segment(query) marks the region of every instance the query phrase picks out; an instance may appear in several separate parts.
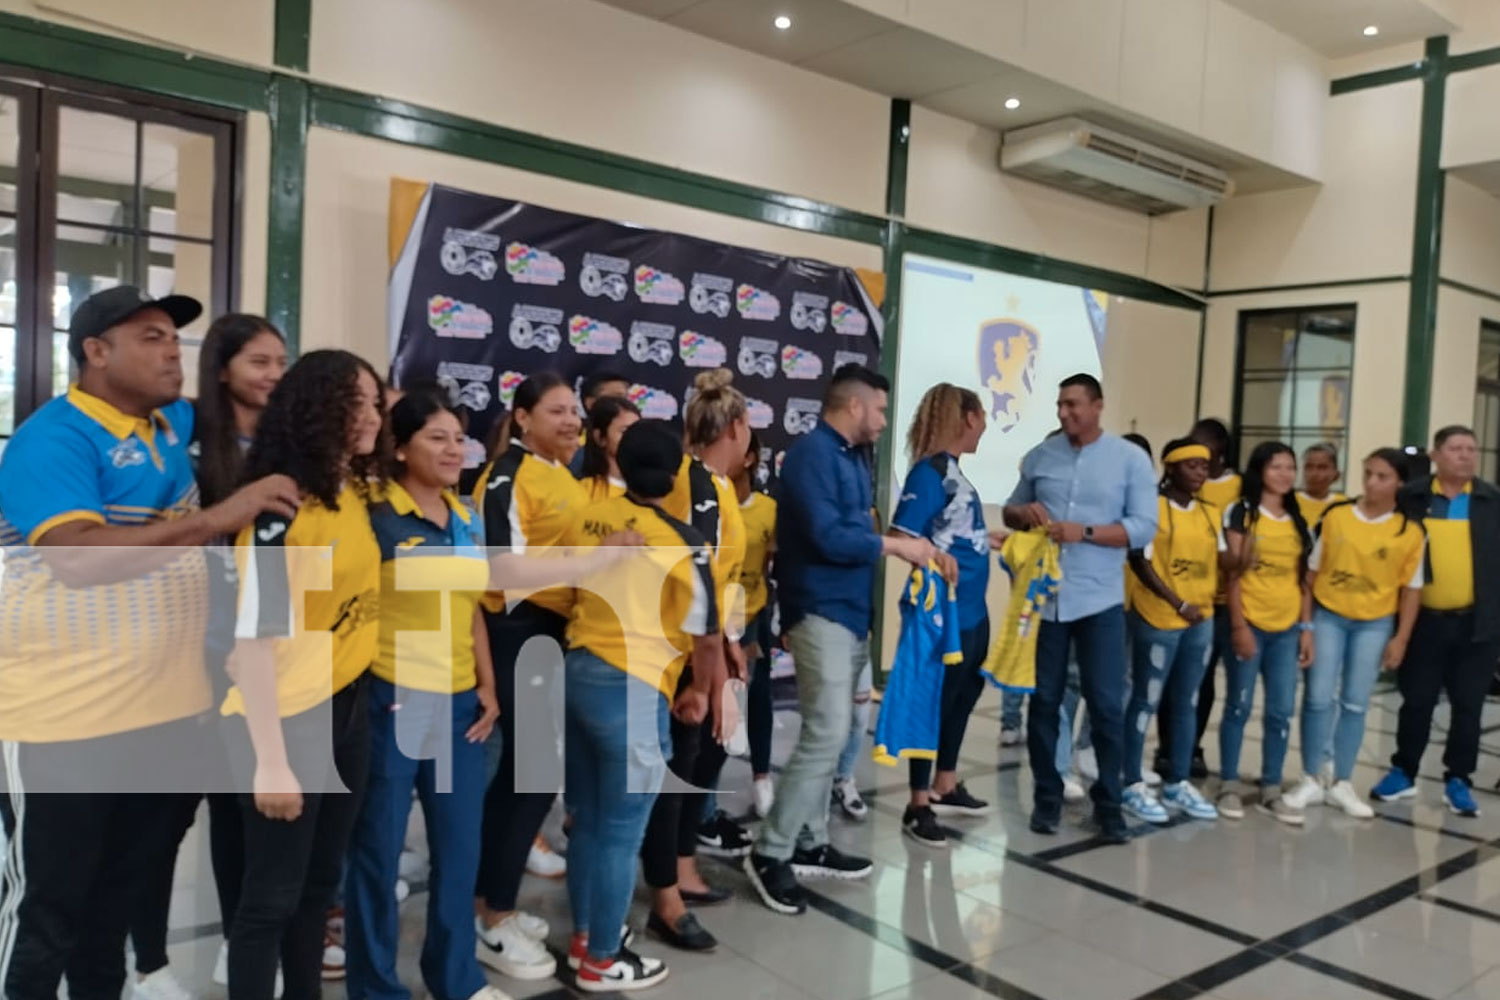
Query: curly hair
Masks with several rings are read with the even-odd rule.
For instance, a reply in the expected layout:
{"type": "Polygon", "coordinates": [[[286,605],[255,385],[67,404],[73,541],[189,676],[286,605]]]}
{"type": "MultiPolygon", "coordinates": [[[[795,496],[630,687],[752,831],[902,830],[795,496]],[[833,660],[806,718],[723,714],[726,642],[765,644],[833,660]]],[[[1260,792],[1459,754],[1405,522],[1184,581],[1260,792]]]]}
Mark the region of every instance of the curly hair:
{"type": "Polygon", "coordinates": [[[922,397],[908,433],[907,446],[911,461],[917,462],[934,455],[964,429],[964,420],[971,414],[983,415],[985,411],[979,396],[971,390],[943,382],[930,387],[922,397]]]}
{"type": "Polygon", "coordinates": [[[384,383],[369,363],[344,350],[320,350],[307,353],[289,368],[271,395],[246,459],[246,482],[273,474],[285,474],[331,510],[338,510],[337,499],[347,476],[366,500],[373,494],[372,485],[384,485],[392,460],[393,445],[388,421],[383,424],[372,454],[349,456],[348,443],[359,405],[357,384],[359,371],[367,372],[376,384],[380,413],[386,412],[384,383]]]}

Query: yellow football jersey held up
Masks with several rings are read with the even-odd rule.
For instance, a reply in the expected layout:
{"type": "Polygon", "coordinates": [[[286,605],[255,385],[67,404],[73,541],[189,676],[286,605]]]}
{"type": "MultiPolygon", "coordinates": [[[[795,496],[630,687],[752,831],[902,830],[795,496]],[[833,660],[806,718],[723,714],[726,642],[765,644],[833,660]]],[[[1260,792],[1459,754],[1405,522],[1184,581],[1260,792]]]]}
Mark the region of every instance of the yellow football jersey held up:
{"type": "Polygon", "coordinates": [[[1001,550],[1001,564],[1011,578],[1011,590],[1004,620],[981,671],[995,685],[1015,693],[1029,693],[1035,689],[1035,654],[1043,607],[1057,594],[1062,578],[1059,546],[1047,536],[1044,528],[1010,534],[1001,550]]]}

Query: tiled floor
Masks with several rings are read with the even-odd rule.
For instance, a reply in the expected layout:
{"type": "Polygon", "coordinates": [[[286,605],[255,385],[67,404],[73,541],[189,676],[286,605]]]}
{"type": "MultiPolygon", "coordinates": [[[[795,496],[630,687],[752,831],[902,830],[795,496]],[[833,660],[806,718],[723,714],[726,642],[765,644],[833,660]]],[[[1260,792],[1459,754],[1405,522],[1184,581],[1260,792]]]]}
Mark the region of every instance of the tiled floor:
{"type": "MultiPolygon", "coordinates": [[[[998,700],[989,693],[972,721],[960,769],[973,792],[999,805],[987,820],[953,823],[952,849],[936,852],[911,843],[899,833],[906,774],[864,761],[859,776],[873,807],[864,824],[834,820],[834,837],[842,847],[874,857],[876,873],[864,883],[815,883],[812,908],[799,918],[776,916],[756,902],[738,871],[707,862],[709,877],[737,891],[734,901],[699,915],[723,944],[712,955],[682,956],[648,940],[641,949],[669,960],[672,978],[646,995],[666,1000],[856,1000],[860,998],[1110,1000],[1202,997],[1208,1000],[1358,1000],[1374,997],[1500,1000],[1500,798],[1488,791],[1500,774],[1500,704],[1489,707],[1478,781],[1485,817],[1466,821],[1447,814],[1440,797],[1442,709],[1416,803],[1381,808],[1381,817],[1365,823],[1316,807],[1303,830],[1288,829],[1252,809],[1242,822],[1186,823],[1141,832],[1127,847],[1102,846],[1093,840],[1082,809],[1072,808],[1058,837],[1041,837],[1026,830],[1031,783],[1022,748],[998,750],[998,700]]],[[[172,961],[182,979],[206,999],[224,996],[208,979],[218,945],[217,915],[200,822],[184,848],[173,910],[172,961]]],[[[1393,740],[1396,695],[1379,694],[1356,783],[1365,790],[1383,773],[1393,740]]],[[[553,920],[555,947],[565,946],[566,895],[562,884],[531,880],[522,903],[553,920]]],[[[403,972],[417,995],[424,996],[414,958],[422,935],[424,895],[417,893],[404,906],[403,972]]],[[[515,997],[567,998],[576,995],[566,974],[531,985],[494,980],[515,997]]],[[[731,760],[724,783],[743,812],[749,777],[745,763],[731,760]]],[[[783,759],[795,740],[797,716],[780,714],[776,758],[783,759]]],[[[1258,763],[1257,723],[1252,723],[1245,765],[1258,763]]],[[[1295,746],[1286,775],[1301,772],[1295,746]]],[[[1215,733],[1207,741],[1211,766],[1217,758],[1215,733]]]]}

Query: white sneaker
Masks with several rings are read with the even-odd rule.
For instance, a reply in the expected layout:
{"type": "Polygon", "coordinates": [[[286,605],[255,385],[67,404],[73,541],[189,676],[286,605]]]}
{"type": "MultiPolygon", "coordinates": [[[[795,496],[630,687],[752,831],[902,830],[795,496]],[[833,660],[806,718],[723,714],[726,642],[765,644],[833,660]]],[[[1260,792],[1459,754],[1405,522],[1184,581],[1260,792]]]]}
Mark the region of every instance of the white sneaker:
{"type": "Polygon", "coordinates": [[[768,817],[774,802],[774,787],[771,777],[754,778],[752,786],[753,806],[756,815],[763,819],[768,817]]]}
{"type": "Polygon", "coordinates": [[[492,985],[487,984],[470,997],[469,1000],[514,1000],[511,996],[498,988],[492,985]]]}
{"type": "Polygon", "coordinates": [[[566,860],[551,850],[550,846],[539,836],[530,849],[526,865],[526,871],[535,876],[552,879],[561,878],[566,874],[567,868],[566,860]]]}
{"type": "Polygon", "coordinates": [[[512,916],[522,933],[538,942],[545,942],[550,934],[550,925],[545,919],[524,911],[518,911],[512,916]]]}
{"type": "MultiPolygon", "coordinates": [[[[228,960],[229,956],[229,943],[226,938],[221,944],[216,960],[211,979],[214,984],[227,987],[229,982],[228,960]]],[[[278,1000],[284,994],[284,982],[282,972],[278,965],[273,990],[273,996],[278,1000]]]]}
{"type": "Polygon", "coordinates": [[[408,881],[421,881],[427,877],[430,867],[428,859],[420,853],[410,848],[404,848],[401,853],[398,862],[398,873],[399,877],[408,881]]]}
{"type": "Polygon", "coordinates": [[[1098,780],[1099,772],[1095,750],[1091,746],[1079,750],[1076,755],[1076,765],[1078,773],[1082,778],[1091,783],[1098,780]]]}
{"type": "Polygon", "coordinates": [[[325,981],[343,981],[346,977],[346,953],[342,946],[325,938],[325,944],[322,963],[321,979],[325,981]]]}
{"type": "Polygon", "coordinates": [[[1000,746],[1005,747],[1010,747],[1022,744],[1025,740],[1024,730],[1018,728],[1002,728],[999,740],[1000,746]]]}
{"type": "Polygon", "coordinates": [[[1148,768],[1142,768],[1142,777],[1145,784],[1149,787],[1153,788],[1160,787],[1163,782],[1161,775],[1155,770],[1148,768]]]}
{"type": "Polygon", "coordinates": [[[861,798],[855,781],[852,777],[838,780],[834,785],[832,795],[833,800],[850,819],[856,821],[863,821],[868,813],[868,807],[861,798]]]}
{"type": "Polygon", "coordinates": [[[510,978],[521,980],[537,980],[550,978],[556,972],[556,960],[541,944],[525,933],[516,917],[512,915],[492,928],[486,928],[482,919],[476,917],[476,956],[481,963],[510,978]]]}
{"type": "Polygon", "coordinates": [[[142,979],[136,978],[133,983],[131,993],[133,1000],[195,1000],[194,995],[187,990],[177,979],[169,966],[165,966],[142,979]]]}
{"type": "Polygon", "coordinates": [[[1324,803],[1329,806],[1341,809],[1348,816],[1359,819],[1369,819],[1374,817],[1375,813],[1373,809],[1365,800],[1361,798],[1349,781],[1338,781],[1328,790],[1324,798],[1324,803]]]}
{"type": "Polygon", "coordinates": [[[394,886],[394,895],[395,901],[399,904],[405,901],[410,896],[411,890],[410,883],[404,878],[398,877],[394,886]]]}
{"type": "Polygon", "coordinates": [[[1325,794],[1323,785],[1318,779],[1310,775],[1304,775],[1291,789],[1284,793],[1283,797],[1287,805],[1296,810],[1305,810],[1307,807],[1323,803],[1325,794]]]}
{"type": "Polygon", "coordinates": [[[1088,794],[1085,788],[1077,776],[1073,774],[1063,775],[1063,797],[1065,802],[1072,803],[1082,802],[1086,799],[1088,794]]]}

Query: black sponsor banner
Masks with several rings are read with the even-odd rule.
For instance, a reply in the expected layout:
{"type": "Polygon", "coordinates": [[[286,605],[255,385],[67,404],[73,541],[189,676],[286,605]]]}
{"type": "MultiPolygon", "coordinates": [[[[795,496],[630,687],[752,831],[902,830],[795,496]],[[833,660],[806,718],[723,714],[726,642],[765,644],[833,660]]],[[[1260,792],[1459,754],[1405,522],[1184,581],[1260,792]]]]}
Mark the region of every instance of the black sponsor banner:
{"type": "Polygon", "coordinates": [[[574,383],[599,369],[618,372],[631,382],[630,396],[647,417],[678,421],[697,372],[727,366],[750,401],[750,417],[763,445],[762,483],[772,477],[789,442],[815,425],[828,378],[839,365],[852,361],[879,367],[879,320],[853,270],[810,260],[790,258],[433,185],[392,276],[392,309],[397,310],[391,378],[396,387],[437,379],[470,411],[471,465],[493,422],[509,408],[517,385],[530,373],[551,369],[574,383]]]}

